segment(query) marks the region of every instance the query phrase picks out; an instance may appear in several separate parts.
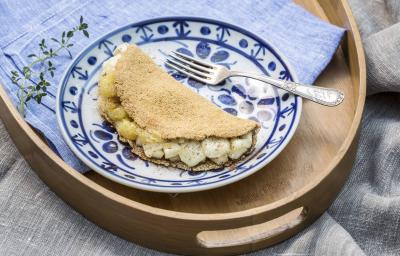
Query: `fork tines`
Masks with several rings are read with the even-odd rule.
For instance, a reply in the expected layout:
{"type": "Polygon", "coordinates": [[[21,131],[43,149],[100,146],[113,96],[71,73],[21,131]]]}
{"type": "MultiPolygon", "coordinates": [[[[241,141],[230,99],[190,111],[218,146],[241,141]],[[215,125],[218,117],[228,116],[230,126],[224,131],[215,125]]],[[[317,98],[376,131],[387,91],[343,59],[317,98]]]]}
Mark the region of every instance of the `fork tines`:
{"type": "Polygon", "coordinates": [[[209,80],[212,73],[213,67],[209,64],[200,60],[198,60],[184,54],[177,52],[173,52],[174,56],[170,54],[165,63],[169,66],[186,75],[200,81],[207,83],[207,80],[209,80]]]}

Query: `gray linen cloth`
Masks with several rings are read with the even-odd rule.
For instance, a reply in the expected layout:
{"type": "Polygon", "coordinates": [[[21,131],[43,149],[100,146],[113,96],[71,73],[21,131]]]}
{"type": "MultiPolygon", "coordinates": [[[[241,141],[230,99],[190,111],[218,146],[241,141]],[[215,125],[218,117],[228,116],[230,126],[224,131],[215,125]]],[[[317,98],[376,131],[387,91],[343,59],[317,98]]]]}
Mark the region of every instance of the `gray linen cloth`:
{"type": "MultiPolygon", "coordinates": [[[[257,252],[251,255],[400,255],[400,135],[400,95],[395,93],[400,91],[400,0],[349,0],[360,27],[367,56],[368,68],[368,97],[362,124],[360,143],[354,168],[346,184],[333,204],[325,214],[311,226],[294,237],[276,246],[257,252]]],[[[119,238],[98,227],[78,214],[48,189],[35,174],[19,154],[0,122],[0,210],[0,255],[159,255],[159,252],[144,248],[119,238]]]]}

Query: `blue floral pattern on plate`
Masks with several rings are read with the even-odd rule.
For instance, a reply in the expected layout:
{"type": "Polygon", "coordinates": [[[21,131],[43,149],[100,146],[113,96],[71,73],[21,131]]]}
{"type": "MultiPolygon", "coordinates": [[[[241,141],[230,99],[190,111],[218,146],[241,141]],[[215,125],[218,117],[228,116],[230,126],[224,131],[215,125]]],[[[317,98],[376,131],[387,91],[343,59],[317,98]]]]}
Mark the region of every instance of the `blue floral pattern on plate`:
{"type": "Polygon", "coordinates": [[[286,92],[251,79],[236,77],[228,79],[217,86],[211,86],[192,79],[164,65],[163,62],[169,52],[176,51],[227,67],[231,69],[261,73],[282,79],[293,80],[294,74],[277,51],[264,41],[244,29],[218,21],[200,18],[186,17],[167,17],[128,25],[111,32],[97,40],[78,55],[67,70],[60,84],[57,99],[57,114],[59,126],[66,141],[76,155],[91,168],[102,175],[122,184],[141,189],[160,192],[177,193],[199,191],[219,187],[239,180],[259,170],[279,154],[291,138],[298,124],[301,111],[301,99],[286,92]],[[146,52],[174,78],[208,99],[217,106],[233,115],[258,121],[262,127],[258,135],[256,148],[254,152],[232,170],[226,168],[205,172],[193,172],[159,166],[142,160],[130,152],[129,146],[119,141],[115,129],[101,118],[97,110],[97,82],[102,63],[111,57],[116,46],[124,42],[136,44],[146,52]]]}

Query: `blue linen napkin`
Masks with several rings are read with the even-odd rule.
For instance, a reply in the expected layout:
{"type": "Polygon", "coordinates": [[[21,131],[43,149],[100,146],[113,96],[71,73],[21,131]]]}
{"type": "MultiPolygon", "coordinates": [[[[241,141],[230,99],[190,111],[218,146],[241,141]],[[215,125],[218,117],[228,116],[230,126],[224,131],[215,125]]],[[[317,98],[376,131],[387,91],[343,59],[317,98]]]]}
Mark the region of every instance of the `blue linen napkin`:
{"type": "MultiPolygon", "coordinates": [[[[10,79],[10,71],[20,69],[30,61],[27,57],[30,53],[37,53],[38,45],[41,38],[59,37],[62,31],[69,29],[79,23],[79,18],[82,14],[89,25],[90,39],[79,36],[73,38],[75,44],[72,50],[74,56],[96,38],[119,26],[132,22],[163,16],[200,16],[219,20],[241,26],[258,35],[277,48],[282,52],[295,70],[300,81],[304,83],[313,83],[322,70],[326,67],[337,48],[343,34],[344,30],[320,20],[289,0],[272,0],[268,1],[234,0],[229,1],[199,0],[194,1],[180,0],[142,0],[138,1],[120,0],[112,1],[100,0],[92,1],[66,0],[62,1],[54,0],[40,0],[36,1],[26,0],[2,0],[0,4],[0,58],[0,80],[13,101],[17,102],[16,93],[17,89],[10,79]]],[[[66,162],[77,170],[83,172],[88,169],[70,150],[64,141],[58,129],[55,114],[55,98],[58,82],[71,60],[67,55],[59,57],[55,62],[57,68],[49,92],[49,96],[44,98],[42,104],[29,104],[26,115],[26,121],[39,131],[43,133],[52,149],[63,158],[66,162]]]]}

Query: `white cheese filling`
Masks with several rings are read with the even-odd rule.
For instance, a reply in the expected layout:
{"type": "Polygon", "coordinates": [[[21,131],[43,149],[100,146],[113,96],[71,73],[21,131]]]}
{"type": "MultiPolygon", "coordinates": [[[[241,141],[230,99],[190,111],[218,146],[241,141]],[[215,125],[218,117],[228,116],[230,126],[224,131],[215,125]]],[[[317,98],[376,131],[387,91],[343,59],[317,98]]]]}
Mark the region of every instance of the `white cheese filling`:
{"type": "Polygon", "coordinates": [[[143,144],[140,140],[136,139],[136,145],[143,147],[144,153],[147,157],[159,159],[165,158],[172,161],[176,161],[180,160],[190,167],[195,166],[204,161],[208,158],[217,164],[223,164],[229,161],[229,159],[235,160],[240,158],[245,153],[249,150],[252,144],[252,134],[250,133],[238,138],[229,139],[213,138],[208,138],[200,142],[192,140],[187,140],[180,143],[176,141],[169,141],[158,143],[143,144]]]}

